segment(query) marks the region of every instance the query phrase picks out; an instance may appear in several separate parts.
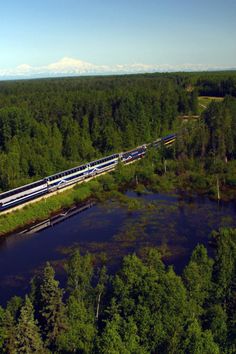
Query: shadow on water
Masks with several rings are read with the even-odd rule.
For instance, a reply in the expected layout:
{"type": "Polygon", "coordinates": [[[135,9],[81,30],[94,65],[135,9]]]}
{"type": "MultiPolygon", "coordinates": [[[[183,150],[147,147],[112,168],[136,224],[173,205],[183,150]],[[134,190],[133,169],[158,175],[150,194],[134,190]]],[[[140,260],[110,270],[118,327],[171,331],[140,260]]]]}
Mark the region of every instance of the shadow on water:
{"type": "Polygon", "coordinates": [[[133,192],[128,192],[127,197],[122,200],[112,200],[86,208],[80,214],[75,209],[69,219],[65,217],[58,222],[51,223],[49,227],[38,232],[30,231],[30,233],[14,235],[0,239],[0,281],[1,303],[5,303],[11,296],[24,294],[28,289],[30,278],[44,266],[45,262],[49,260],[54,266],[63,286],[65,279],[63,265],[70,254],[78,247],[82,253],[88,251],[107,259],[107,263],[111,271],[115,269],[125,254],[132,252],[142,254],[143,250],[154,246],[159,248],[162,253],[166,264],[173,264],[176,271],[180,272],[188,261],[192,251],[197,244],[201,243],[208,247],[210,254],[211,250],[208,246],[209,236],[212,230],[221,227],[236,227],[236,202],[221,203],[219,204],[206,198],[196,196],[189,198],[183,196],[166,194],[147,194],[139,196],[133,192]]]}

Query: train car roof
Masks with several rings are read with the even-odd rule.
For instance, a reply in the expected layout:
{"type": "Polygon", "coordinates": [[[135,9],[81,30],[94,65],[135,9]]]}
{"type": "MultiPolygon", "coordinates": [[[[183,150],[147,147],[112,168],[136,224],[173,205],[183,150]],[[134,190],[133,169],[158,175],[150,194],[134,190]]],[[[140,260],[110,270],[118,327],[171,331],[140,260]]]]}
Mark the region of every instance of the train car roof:
{"type": "Polygon", "coordinates": [[[110,158],[115,157],[119,155],[119,153],[114,153],[114,154],[107,156],[101,158],[90,162],[87,164],[92,164],[92,163],[104,160],[110,158]]]}
{"type": "Polygon", "coordinates": [[[162,138],[163,139],[172,138],[170,137],[175,137],[177,135],[175,134],[170,134],[162,138]]]}
{"type": "Polygon", "coordinates": [[[71,168],[66,170],[60,171],[59,172],[49,176],[48,176],[43,179],[46,179],[57,176],[58,175],[65,173],[78,168],[85,167],[87,166],[87,163],[74,167],[71,168]]]}

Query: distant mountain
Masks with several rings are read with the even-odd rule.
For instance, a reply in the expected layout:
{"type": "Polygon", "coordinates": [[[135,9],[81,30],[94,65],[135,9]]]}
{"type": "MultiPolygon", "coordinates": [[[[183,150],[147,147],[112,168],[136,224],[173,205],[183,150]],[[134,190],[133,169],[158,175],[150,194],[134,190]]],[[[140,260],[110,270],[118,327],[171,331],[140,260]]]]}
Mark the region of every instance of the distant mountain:
{"type": "Polygon", "coordinates": [[[155,65],[138,63],[128,64],[106,65],[97,65],[77,59],[65,57],[58,61],[44,66],[32,66],[27,64],[23,64],[11,69],[0,69],[0,79],[4,80],[9,79],[37,78],[48,77],[94,75],[123,74],[142,73],[165,72],[169,72],[184,71],[188,72],[197,71],[205,71],[228,70],[236,70],[236,67],[234,68],[219,66],[200,64],[187,64],[171,65],[167,64],[155,65]]]}

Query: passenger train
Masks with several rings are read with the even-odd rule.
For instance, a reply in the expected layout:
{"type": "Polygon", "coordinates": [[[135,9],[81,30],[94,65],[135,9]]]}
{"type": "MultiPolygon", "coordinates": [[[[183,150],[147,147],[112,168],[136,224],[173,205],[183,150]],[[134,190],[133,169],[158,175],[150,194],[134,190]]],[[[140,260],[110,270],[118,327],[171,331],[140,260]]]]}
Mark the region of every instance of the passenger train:
{"type": "MultiPolygon", "coordinates": [[[[63,171],[40,180],[11,190],[0,194],[0,211],[2,211],[24,203],[27,201],[31,200],[43,195],[73,184],[83,180],[113,169],[118,163],[120,161],[125,164],[132,162],[134,160],[144,157],[147,149],[147,145],[143,145],[130,151],[114,154],[68,170],[63,171]]],[[[174,133],[163,138],[159,139],[150,145],[157,147],[162,143],[167,146],[174,141],[176,136],[174,133]]]]}

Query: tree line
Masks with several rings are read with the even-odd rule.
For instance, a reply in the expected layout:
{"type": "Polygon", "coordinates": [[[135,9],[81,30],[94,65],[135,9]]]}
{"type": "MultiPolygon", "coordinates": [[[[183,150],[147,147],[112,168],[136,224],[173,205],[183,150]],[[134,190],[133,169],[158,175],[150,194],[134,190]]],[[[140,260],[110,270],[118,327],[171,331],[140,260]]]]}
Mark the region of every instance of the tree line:
{"type": "Polygon", "coordinates": [[[222,229],[218,232],[213,232],[214,254],[212,258],[208,256],[206,248],[199,244],[194,250],[189,262],[184,269],[181,275],[177,275],[172,267],[166,267],[157,249],[146,249],[141,258],[134,254],[124,257],[122,264],[114,275],[108,275],[106,267],[102,261],[97,262],[91,254],[81,255],[77,250],[66,264],[67,281],[66,288],[62,289],[56,279],[53,267],[48,262],[41,274],[34,277],[31,282],[31,291],[24,298],[12,297],[5,308],[0,307],[0,349],[2,353],[102,353],[106,354],[123,353],[190,353],[194,354],[207,353],[235,353],[236,347],[236,229],[222,229]]]}

